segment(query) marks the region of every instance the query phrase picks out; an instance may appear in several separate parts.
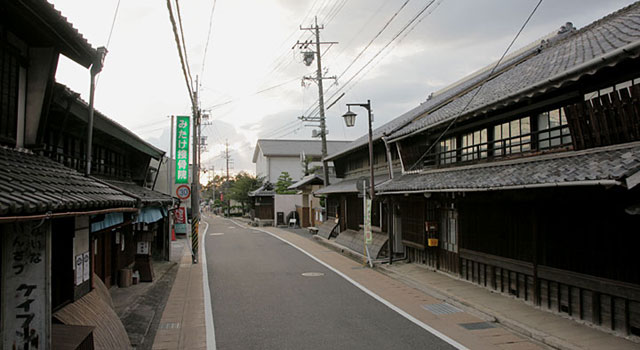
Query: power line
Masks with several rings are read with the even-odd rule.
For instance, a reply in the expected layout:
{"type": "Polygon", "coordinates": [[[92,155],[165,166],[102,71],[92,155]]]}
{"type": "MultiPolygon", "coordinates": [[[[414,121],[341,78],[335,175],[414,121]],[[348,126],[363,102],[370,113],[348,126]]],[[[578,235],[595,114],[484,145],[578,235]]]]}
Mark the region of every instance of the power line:
{"type": "Polygon", "coordinates": [[[189,79],[187,72],[187,66],[181,48],[179,35],[170,0],[166,1],[170,19],[172,26],[174,37],[176,43],[179,56],[183,73],[189,94],[190,99],[192,106],[196,107],[196,103],[194,97],[192,86],[189,79]]]}
{"type": "Polygon", "coordinates": [[[508,46],[491,70],[483,80],[469,100],[462,109],[447,126],[440,134],[432,144],[408,170],[413,170],[417,164],[419,164],[431,150],[450,129],[454,125],[457,120],[466,110],[474,99],[482,89],[487,81],[492,78],[493,74],[509,51],[539,7],[543,0],[539,0],[537,4],[531,12],[508,46]]]}
{"type": "Polygon", "coordinates": [[[204,70],[206,62],[206,58],[208,49],[212,26],[213,21],[213,17],[216,5],[216,0],[213,0],[213,3],[210,15],[209,22],[209,27],[203,56],[203,60],[200,77],[204,79],[204,70]]]}
{"type": "MultiPolygon", "coordinates": [[[[436,0],[431,0],[427,5],[420,10],[416,16],[415,16],[398,32],[372,57],[356,72],[348,79],[346,83],[342,84],[340,88],[332,94],[329,98],[330,99],[334,97],[339,93],[369,65],[401,35],[410,28],[412,29],[416,26],[411,27],[411,26],[414,23],[422,16],[425,11],[431,7],[436,0]]],[[[312,113],[314,117],[317,113],[314,108],[311,113],[312,113]]],[[[444,0],[437,0],[438,4],[444,0]]],[[[428,12],[427,15],[431,13],[432,12],[428,12]]]]}
{"type": "Polygon", "coordinates": [[[184,36],[183,24],[182,24],[180,8],[178,0],[175,0],[179,26],[181,38],[182,39],[183,53],[185,58],[186,66],[189,78],[191,83],[192,89],[193,91],[193,80],[192,76],[188,62],[187,52],[185,39],[184,36]]]}

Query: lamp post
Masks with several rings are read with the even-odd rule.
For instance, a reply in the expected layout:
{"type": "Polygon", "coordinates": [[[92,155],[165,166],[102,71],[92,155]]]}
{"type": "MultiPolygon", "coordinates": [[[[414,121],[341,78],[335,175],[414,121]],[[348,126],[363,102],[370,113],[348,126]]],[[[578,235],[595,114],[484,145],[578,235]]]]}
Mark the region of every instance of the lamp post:
{"type": "Polygon", "coordinates": [[[370,100],[367,100],[367,103],[361,103],[347,104],[348,110],[343,116],[347,127],[353,127],[355,124],[356,113],[353,112],[349,109],[354,106],[364,107],[368,112],[368,134],[369,156],[370,178],[370,186],[369,190],[370,196],[372,203],[375,195],[374,174],[373,152],[372,133],[372,116],[370,100]]]}

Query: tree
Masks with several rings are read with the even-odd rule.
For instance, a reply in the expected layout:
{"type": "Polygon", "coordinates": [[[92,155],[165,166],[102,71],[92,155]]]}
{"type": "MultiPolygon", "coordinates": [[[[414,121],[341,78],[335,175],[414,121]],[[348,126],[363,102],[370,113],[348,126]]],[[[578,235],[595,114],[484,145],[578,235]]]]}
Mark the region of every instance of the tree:
{"type": "Polygon", "coordinates": [[[249,174],[245,172],[241,172],[236,175],[233,183],[229,189],[229,198],[239,202],[242,204],[243,214],[251,201],[251,199],[248,195],[248,193],[257,189],[262,185],[262,179],[258,178],[249,174]]]}
{"type": "Polygon", "coordinates": [[[294,194],[297,192],[294,190],[289,190],[288,187],[292,185],[293,181],[291,177],[287,171],[281,173],[276,184],[275,189],[276,193],[279,194],[294,194]]]}

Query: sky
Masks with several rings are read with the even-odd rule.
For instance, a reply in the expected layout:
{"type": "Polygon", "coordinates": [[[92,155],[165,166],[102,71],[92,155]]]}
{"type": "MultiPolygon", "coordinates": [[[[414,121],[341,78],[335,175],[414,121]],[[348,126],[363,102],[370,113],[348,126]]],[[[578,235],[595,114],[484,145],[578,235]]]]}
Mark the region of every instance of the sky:
{"type": "MultiPolygon", "coordinates": [[[[299,28],[313,26],[315,16],[324,29],[320,30],[321,42],[338,42],[321,46],[324,77],[337,76],[337,80],[324,79],[325,101],[327,105],[345,93],[326,113],[328,140],[353,140],[367,133],[365,110],[361,109],[354,128],[346,128],[342,116],[347,110],[346,103],[361,103],[371,99],[375,128],[397,117],[426,100],[427,96],[496,61],[503,53],[539,0],[184,0],[179,2],[188,62],[192,78],[197,80],[201,109],[210,117],[202,132],[207,138],[207,149],[202,156],[203,167],[216,174],[224,172],[225,163],[222,155],[227,143],[232,161],[232,174],[242,171],[255,172],[252,156],[258,138],[311,139],[312,130],[319,128],[297,118],[312,115],[318,99],[317,83],[301,78],[315,75],[316,63],[305,67],[301,50],[292,48],[296,42],[311,39],[312,32],[299,28]]],[[[108,52],[103,70],[98,77],[95,99],[96,109],[137,134],[146,141],[169,153],[171,115],[189,115],[192,111],[165,0],[49,0],[94,47],[107,46],[108,52]]],[[[509,52],[538,41],[571,21],[578,29],[633,2],[628,0],[544,0],[509,52]]],[[[88,101],[89,71],[62,56],[55,79],[70,87],[88,101]]]]}

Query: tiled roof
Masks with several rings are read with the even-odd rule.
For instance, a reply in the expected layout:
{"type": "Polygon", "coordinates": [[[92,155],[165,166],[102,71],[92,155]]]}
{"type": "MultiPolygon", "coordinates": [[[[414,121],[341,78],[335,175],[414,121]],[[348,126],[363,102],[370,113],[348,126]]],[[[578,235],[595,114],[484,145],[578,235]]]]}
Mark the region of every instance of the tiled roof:
{"type": "Polygon", "coordinates": [[[409,173],[394,179],[376,188],[377,192],[387,193],[396,192],[462,191],[485,190],[495,190],[513,188],[566,186],[582,184],[615,184],[616,181],[622,183],[626,178],[640,171],[640,141],[628,144],[596,148],[580,151],[573,151],[528,157],[512,160],[496,161],[472,165],[424,171],[417,173],[409,173]]]}
{"type": "Polygon", "coordinates": [[[173,202],[173,198],[169,195],[140,186],[132,182],[128,182],[109,180],[102,180],[105,182],[117,188],[136,196],[140,198],[142,205],[147,206],[160,206],[171,205],[173,202]]]}
{"type": "MultiPolygon", "coordinates": [[[[377,128],[372,131],[372,140],[374,143],[386,135],[391,135],[396,131],[408,125],[414,119],[442,105],[459,94],[479,83],[486,78],[493,66],[482,69],[478,72],[435,93],[426,100],[416,107],[377,128]]],[[[507,69],[537,51],[538,47],[531,45],[506,57],[504,61],[496,68],[494,74],[507,69]]],[[[338,152],[334,153],[329,152],[327,159],[331,160],[360,148],[368,146],[368,133],[364,135],[348,144],[345,148],[338,152]]]]}
{"type": "Polygon", "coordinates": [[[287,188],[290,189],[296,189],[302,186],[309,184],[323,184],[323,177],[320,176],[316,174],[312,174],[304,177],[300,180],[294,183],[287,188]]]}
{"type": "MultiPolygon", "coordinates": [[[[358,191],[356,183],[362,178],[353,178],[340,181],[341,182],[332,183],[328,186],[320,189],[314,192],[314,194],[324,194],[347,193],[357,193],[358,191]]],[[[375,177],[376,189],[381,184],[389,180],[387,176],[375,177]]],[[[367,179],[368,182],[368,176],[367,179]]]]}
{"type": "Polygon", "coordinates": [[[65,167],[47,158],[36,155],[30,152],[0,147],[0,216],[37,214],[51,212],[81,211],[98,209],[122,207],[135,207],[136,200],[106,185],[85,177],[76,171],[65,167]]]}
{"type": "Polygon", "coordinates": [[[52,43],[66,56],[85,67],[89,68],[97,56],[97,52],[69,21],[52,4],[45,0],[22,0],[20,1],[4,1],[0,2],[0,11],[5,11],[10,15],[2,18],[7,21],[8,26],[16,26],[19,28],[28,28],[25,32],[19,33],[28,37],[36,46],[41,45],[51,46],[52,43]]]}
{"type": "MultiPolygon", "coordinates": [[[[156,159],[160,159],[165,153],[165,152],[145,141],[136,134],[120,124],[94,109],[94,129],[100,130],[126,144],[151,156],[156,159]]],[[[66,109],[66,103],[60,98],[73,98],[80,108],[76,109],[72,108],[72,111],[75,111],[74,115],[86,123],[88,122],[89,103],[78,97],[78,94],[68,87],[59,83],[55,83],[55,90],[54,103],[59,104],[61,108],[66,109]]]]}
{"type": "MultiPolygon", "coordinates": [[[[306,156],[322,156],[322,146],[320,140],[290,140],[268,139],[260,139],[257,142],[252,161],[256,163],[260,148],[264,156],[299,156],[303,151],[306,156]]],[[[345,147],[351,141],[327,141],[327,153],[329,154],[337,152],[345,147]]]]}
{"type": "Polygon", "coordinates": [[[251,197],[274,196],[276,193],[271,183],[266,183],[262,185],[262,186],[255,190],[248,193],[248,196],[251,197]]]}
{"type": "MultiPolygon", "coordinates": [[[[487,81],[481,89],[479,85],[441,106],[426,102],[424,108],[418,108],[409,112],[416,120],[390,134],[390,138],[396,138],[426,129],[435,125],[452,120],[458,116],[471,115],[489,109],[496,109],[511,103],[515,103],[521,100],[574,81],[586,74],[591,74],[603,67],[613,65],[627,57],[637,57],[640,53],[640,1],[595,22],[577,31],[570,33],[560,40],[551,40],[540,45],[538,52],[520,62],[514,61],[513,66],[504,70],[487,81]]],[[[483,80],[484,76],[477,76],[469,81],[483,80]]]]}

